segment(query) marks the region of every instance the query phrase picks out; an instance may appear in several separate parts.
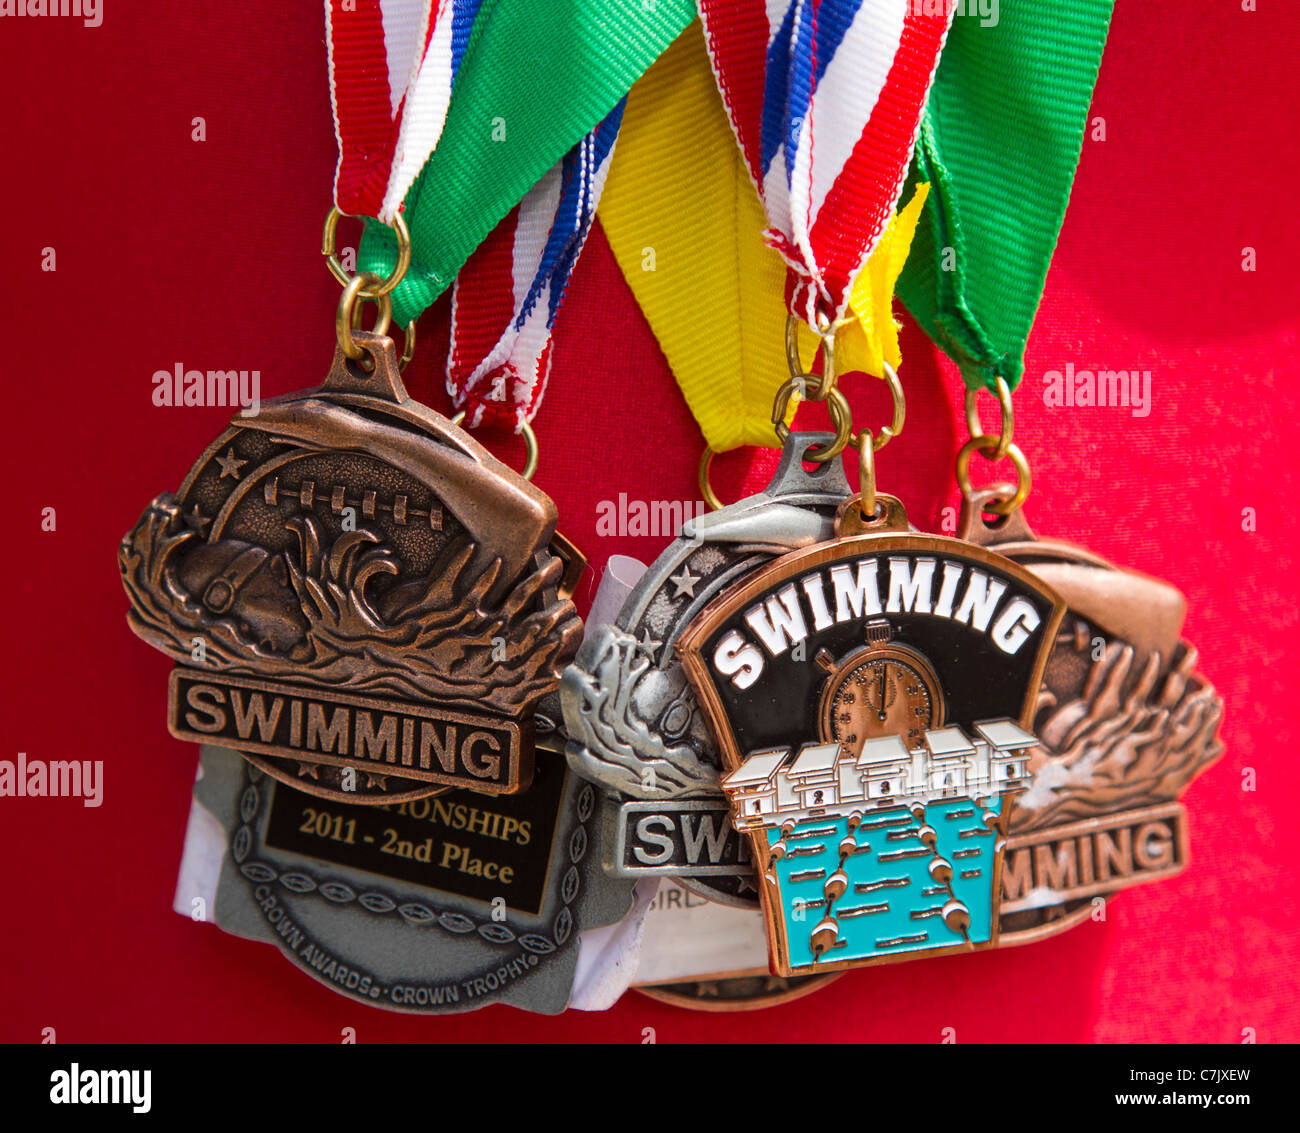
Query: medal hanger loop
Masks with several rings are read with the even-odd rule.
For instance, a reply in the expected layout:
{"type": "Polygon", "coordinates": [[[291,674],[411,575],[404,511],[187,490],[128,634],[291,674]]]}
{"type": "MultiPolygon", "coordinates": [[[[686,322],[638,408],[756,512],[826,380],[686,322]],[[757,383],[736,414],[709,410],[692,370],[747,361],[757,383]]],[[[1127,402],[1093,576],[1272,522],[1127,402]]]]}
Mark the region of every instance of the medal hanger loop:
{"type": "Polygon", "coordinates": [[[386,293],[371,297],[365,294],[367,288],[379,281],[379,277],[370,273],[362,273],[349,280],[340,299],[336,315],[336,332],[340,348],[347,357],[360,364],[363,369],[368,369],[374,364],[367,365],[365,361],[369,359],[369,353],[354,337],[352,332],[361,329],[362,306],[367,298],[372,298],[378,309],[377,319],[371,333],[385,336],[391,324],[392,308],[391,298],[386,293]]]}
{"type": "MultiPolygon", "coordinates": [[[[396,236],[397,250],[397,260],[389,275],[368,288],[365,297],[371,299],[391,293],[398,285],[409,268],[411,260],[411,243],[409,229],[399,212],[388,223],[396,236]]],[[[338,222],[343,214],[337,206],[332,206],[327,216],[322,236],[321,250],[331,273],[340,284],[346,287],[352,278],[343,267],[336,253],[336,231],[338,222]]]]}
{"type": "MultiPolygon", "coordinates": [[[[841,453],[852,441],[852,413],[848,401],[836,385],[835,334],[839,325],[827,320],[819,320],[819,327],[815,332],[819,338],[818,349],[823,361],[821,374],[804,369],[799,353],[798,334],[802,321],[791,315],[787,317],[785,341],[787,361],[790,377],[779,387],[775,396],[771,418],[778,439],[783,446],[790,431],[784,420],[791,396],[797,391],[803,399],[825,401],[836,431],[835,440],[827,447],[812,446],[803,459],[816,463],[824,463],[841,453]]],[[[702,457],[701,476],[705,480],[705,463],[702,457]]]]}
{"type": "MultiPolygon", "coordinates": [[[[524,468],[520,474],[525,481],[532,481],[537,468],[539,460],[539,448],[536,435],[530,423],[525,420],[517,431],[523,438],[526,451],[524,468]]],[[[451,418],[453,425],[462,426],[467,413],[462,409],[451,418]]]]}
{"type": "MultiPolygon", "coordinates": [[[[1001,516],[1009,516],[1021,507],[1029,495],[1032,481],[1029,464],[1021,449],[1013,442],[1006,444],[1006,455],[1012,462],[1017,472],[1017,481],[1010,495],[988,500],[982,504],[982,510],[1001,516]]],[[[960,448],[956,462],[956,476],[963,499],[972,499],[974,492],[969,471],[971,457],[976,450],[991,461],[997,460],[992,454],[997,451],[1000,443],[999,438],[987,435],[977,435],[972,437],[960,448]]]]}
{"type": "MultiPolygon", "coordinates": [[[[827,446],[811,445],[803,455],[803,460],[815,463],[824,463],[836,456],[853,443],[851,408],[843,393],[833,386],[825,399],[835,430],[835,439],[827,446]]],[[[772,418],[776,435],[783,446],[791,432],[784,420],[790,397],[803,381],[803,376],[789,379],[779,388],[774,402],[772,418]]],[[[698,464],[698,481],[701,497],[711,510],[718,510],[724,506],[712,486],[710,478],[712,462],[717,453],[707,443],[698,464]]],[[[811,400],[823,400],[814,396],[811,400]]]]}
{"type": "MultiPolygon", "coordinates": [[[[1014,420],[1011,390],[1002,376],[996,375],[994,379],[996,384],[996,395],[1001,412],[1000,429],[996,435],[997,443],[996,449],[989,455],[989,459],[996,461],[1005,458],[1013,441],[1014,420]]],[[[969,437],[974,437],[995,435],[984,430],[980,421],[977,401],[979,389],[966,389],[964,401],[965,413],[969,437]]]]}
{"type": "MultiPolygon", "coordinates": [[[[342,304],[348,303],[350,313],[346,320],[348,330],[339,329],[339,341],[348,357],[359,362],[368,357],[365,350],[353,354],[354,345],[349,330],[360,328],[358,300],[373,300],[380,306],[380,320],[374,328],[375,333],[386,334],[391,322],[391,293],[401,281],[409,267],[411,259],[410,231],[399,212],[389,224],[396,236],[398,255],[392,272],[385,279],[369,272],[350,277],[339,260],[336,250],[336,232],[338,221],[344,214],[334,205],[327,216],[322,235],[322,254],[332,275],[344,288],[344,296],[340,304],[339,327],[343,326],[342,304]],[[355,294],[349,300],[349,289],[359,280],[361,281],[355,294]],[[383,304],[387,303],[388,317],[383,317],[383,304]]],[[[404,372],[414,352],[416,337],[416,320],[412,319],[405,327],[403,350],[398,362],[398,372],[404,372]]]]}
{"type": "Polygon", "coordinates": [[[710,509],[715,511],[721,509],[723,505],[713,488],[710,479],[711,466],[716,453],[707,443],[698,464],[698,481],[701,497],[710,509]]]}

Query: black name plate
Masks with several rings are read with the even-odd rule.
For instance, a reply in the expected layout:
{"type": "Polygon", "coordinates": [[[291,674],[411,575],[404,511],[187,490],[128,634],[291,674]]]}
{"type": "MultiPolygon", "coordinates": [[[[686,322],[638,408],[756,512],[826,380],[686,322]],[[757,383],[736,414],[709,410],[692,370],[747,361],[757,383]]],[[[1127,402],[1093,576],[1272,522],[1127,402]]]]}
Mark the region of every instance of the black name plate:
{"type": "Polygon", "coordinates": [[[524,795],[489,798],[465,790],[394,804],[362,806],[323,801],[282,787],[275,788],[266,834],[266,845],[486,902],[502,897],[508,909],[532,915],[541,913],[551,848],[555,836],[567,772],[564,756],[539,750],[531,787],[524,795]]]}
{"type": "Polygon", "coordinates": [[[719,876],[750,872],[752,868],[748,840],[740,836],[731,824],[729,806],[724,797],[716,800],[687,800],[674,802],[632,801],[623,803],[619,810],[612,869],[615,873],[625,876],[719,876]]]}

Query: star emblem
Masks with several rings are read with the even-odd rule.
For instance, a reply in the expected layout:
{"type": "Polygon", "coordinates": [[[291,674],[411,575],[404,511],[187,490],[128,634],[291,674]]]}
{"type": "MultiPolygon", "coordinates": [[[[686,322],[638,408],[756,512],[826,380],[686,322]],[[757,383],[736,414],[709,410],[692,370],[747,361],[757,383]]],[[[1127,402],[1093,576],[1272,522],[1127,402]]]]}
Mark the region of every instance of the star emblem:
{"type": "Polygon", "coordinates": [[[218,456],[217,461],[221,469],[219,480],[229,476],[237,480],[239,479],[239,469],[249,460],[237,458],[232,446],[224,456],[218,456]]]}
{"type": "Polygon", "coordinates": [[[315,780],[319,780],[319,764],[299,761],[298,768],[298,778],[309,777],[315,780]]]}
{"type": "Polygon", "coordinates": [[[697,984],[697,997],[702,998],[707,996],[718,997],[719,995],[718,981],[702,981],[697,984]]]}
{"type": "Polygon", "coordinates": [[[786,991],[790,987],[787,978],[778,977],[769,975],[766,979],[764,991],[786,991]]]}
{"type": "Polygon", "coordinates": [[[701,580],[700,576],[693,576],[688,567],[684,566],[678,575],[673,576],[668,580],[677,588],[674,597],[679,597],[684,594],[691,598],[695,598],[694,589],[695,585],[701,580]]]}
{"type": "Polygon", "coordinates": [[[651,637],[647,627],[643,632],[642,637],[638,643],[640,648],[646,652],[652,663],[657,663],[656,653],[661,648],[662,642],[651,637]]]}
{"type": "Polygon", "coordinates": [[[184,520],[189,527],[200,535],[205,534],[206,527],[210,524],[211,519],[200,514],[197,503],[190,512],[184,515],[184,520]]]}
{"type": "Polygon", "coordinates": [[[757,893],[757,889],[752,880],[748,875],[742,875],[739,877],[736,895],[741,896],[747,890],[751,892],[757,893]]]}
{"type": "Polygon", "coordinates": [[[387,776],[373,773],[367,772],[367,789],[377,787],[383,790],[387,790],[387,776]]]}

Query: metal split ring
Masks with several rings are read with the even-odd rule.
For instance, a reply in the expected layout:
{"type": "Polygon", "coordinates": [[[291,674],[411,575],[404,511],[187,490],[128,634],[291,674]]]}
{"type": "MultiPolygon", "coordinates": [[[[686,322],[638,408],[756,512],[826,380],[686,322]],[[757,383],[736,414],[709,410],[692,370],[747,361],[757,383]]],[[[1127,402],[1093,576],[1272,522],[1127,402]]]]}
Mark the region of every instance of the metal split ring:
{"type": "Polygon", "coordinates": [[[378,315],[372,333],[386,335],[391,324],[392,310],[391,298],[385,293],[375,294],[368,291],[380,278],[372,273],[362,273],[349,279],[338,304],[336,319],[336,331],[339,344],[345,355],[355,361],[368,356],[367,351],[355,341],[351,332],[361,329],[362,305],[366,299],[374,300],[378,309],[378,315]]]}
{"type": "Polygon", "coordinates": [[[698,464],[698,481],[701,497],[711,510],[718,510],[722,508],[723,504],[711,485],[710,476],[712,462],[716,453],[707,443],[698,464]]]}
{"type": "Polygon", "coordinates": [[[884,439],[878,445],[868,430],[862,430],[855,439],[855,445],[859,453],[860,488],[859,493],[860,501],[859,505],[864,521],[870,521],[875,515],[877,507],[875,453],[883,445],[884,439]],[[867,443],[863,443],[865,437],[867,443]]]}
{"type": "MultiPolygon", "coordinates": [[[[1013,441],[1014,420],[1010,387],[1001,375],[995,375],[996,395],[1000,407],[1001,415],[999,431],[996,436],[997,446],[990,458],[995,461],[1003,459],[1008,453],[1013,441]]],[[[994,435],[985,433],[979,419],[977,397],[979,390],[967,388],[965,395],[965,412],[969,437],[988,436],[994,435]]]]}
{"type": "MultiPolygon", "coordinates": [[[[1010,515],[1025,503],[1030,491],[1031,479],[1029,464],[1022,451],[1013,441],[1006,445],[1005,456],[1011,459],[1017,473],[1016,491],[1008,498],[991,500],[984,505],[984,510],[997,515],[1010,515]]],[[[959,451],[956,461],[956,476],[963,498],[970,498],[973,493],[969,472],[970,457],[977,450],[991,461],[998,459],[995,454],[1000,446],[999,438],[987,435],[977,435],[970,438],[959,451]]]]}
{"type": "MultiPolygon", "coordinates": [[[[852,413],[848,401],[838,388],[832,388],[824,399],[836,431],[835,439],[829,446],[822,448],[815,446],[809,449],[804,459],[817,463],[825,463],[842,452],[852,442],[852,413]]],[[[778,440],[784,445],[790,431],[784,420],[789,400],[801,379],[791,377],[779,388],[773,405],[772,420],[778,440]]]]}
{"type": "Polygon", "coordinates": [[[864,436],[871,437],[871,444],[874,451],[879,451],[892,439],[900,434],[905,422],[905,399],[901,382],[894,368],[885,361],[884,366],[884,377],[890,392],[893,404],[893,412],[891,423],[882,429],[878,435],[872,435],[869,430],[864,429],[851,439],[849,443],[855,448],[859,448],[864,436]]]}
{"type": "MultiPolygon", "coordinates": [[[[366,290],[365,298],[373,299],[390,294],[397,286],[409,268],[411,260],[411,243],[409,229],[399,212],[389,223],[396,236],[397,250],[397,261],[387,278],[381,280],[372,275],[378,282],[366,290]]],[[[331,274],[345,288],[353,278],[343,267],[336,253],[336,232],[338,221],[343,214],[335,205],[327,215],[322,236],[321,250],[331,274]]]]}
{"type": "Polygon", "coordinates": [[[417,324],[414,318],[404,328],[403,350],[398,362],[399,373],[404,372],[412,357],[415,349],[417,324]]]}
{"type": "MultiPolygon", "coordinates": [[[[823,356],[822,374],[815,374],[804,370],[799,351],[799,328],[805,324],[793,314],[787,317],[785,341],[786,358],[791,380],[799,383],[810,392],[806,395],[812,400],[825,400],[835,389],[837,377],[836,368],[835,338],[838,327],[829,323],[822,331],[815,331],[820,341],[818,348],[823,356]]],[[[817,355],[814,351],[813,362],[817,355]]]]}

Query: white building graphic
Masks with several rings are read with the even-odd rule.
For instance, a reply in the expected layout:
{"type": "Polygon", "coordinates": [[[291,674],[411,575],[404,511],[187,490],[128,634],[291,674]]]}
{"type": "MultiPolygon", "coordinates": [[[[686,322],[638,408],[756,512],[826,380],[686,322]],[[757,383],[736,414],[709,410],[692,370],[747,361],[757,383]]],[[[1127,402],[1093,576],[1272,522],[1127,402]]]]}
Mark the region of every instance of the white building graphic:
{"type": "Polygon", "coordinates": [[[982,798],[1028,787],[1028,749],[1039,741],[1009,718],[975,723],[976,739],[970,739],[960,727],[953,726],[925,731],[923,742],[909,751],[898,735],[867,739],[856,758],[851,749],[840,743],[808,743],[799,748],[797,756],[791,747],[755,751],[740,768],[723,777],[721,784],[732,805],[735,829],[745,832],[794,821],[953,798],[982,798]]]}

